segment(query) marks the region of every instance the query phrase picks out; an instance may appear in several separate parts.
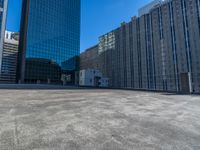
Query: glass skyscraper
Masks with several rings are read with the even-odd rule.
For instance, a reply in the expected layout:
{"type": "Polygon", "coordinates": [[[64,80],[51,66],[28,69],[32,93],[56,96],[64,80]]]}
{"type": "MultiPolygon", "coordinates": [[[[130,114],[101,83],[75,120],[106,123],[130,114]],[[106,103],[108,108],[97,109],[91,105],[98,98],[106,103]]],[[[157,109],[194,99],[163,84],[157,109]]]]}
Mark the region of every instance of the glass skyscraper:
{"type": "Polygon", "coordinates": [[[18,79],[22,82],[29,82],[33,83],[38,82],[59,82],[63,72],[67,72],[71,71],[76,70],[76,58],[80,53],[80,0],[23,0],[22,16],[21,20],[20,43],[19,50],[18,79]]]}
{"type": "Polygon", "coordinates": [[[4,34],[5,36],[6,21],[7,10],[8,0],[0,0],[0,71],[1,73],[2,61],[3,48],[4,34]]]}

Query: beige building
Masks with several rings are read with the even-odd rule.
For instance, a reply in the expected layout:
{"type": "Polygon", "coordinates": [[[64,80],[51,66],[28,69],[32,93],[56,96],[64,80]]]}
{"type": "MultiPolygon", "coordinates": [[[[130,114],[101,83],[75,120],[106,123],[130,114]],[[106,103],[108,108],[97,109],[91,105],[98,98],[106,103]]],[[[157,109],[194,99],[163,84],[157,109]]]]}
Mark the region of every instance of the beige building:
{"type": "Polygon", "coordinates": [[[99,69],[103,74],[104,76],[108,77],[111,87],[149,90],[164,91],[200,93],[200,16],[200,0],[156,0],[139,10],[139,17],[133,17],[131,21],[127,23],[122,23],[120,27],[107,33],[99,38],[98,59],[95,59],[99,69]]]}
{"type": "Polygon", "coordinates": [[[80,55],[80,70],[89,69],[98,69],[99,65],[98,64],[98,45],[96,45],[92,47],[87,49],[88,50],[84,50],[86,51],[82,53],[80,55]]]}
{"type": "Polygon", "coordinates": [[[12,32],[6,31],[5,34],[4,42],[3,46],[2,63],[0,79],[1,84],[2,83],[15,83],[16,81],[17,62],[18,56],[18,51],[19,37],[19,33],[12,32]]]}

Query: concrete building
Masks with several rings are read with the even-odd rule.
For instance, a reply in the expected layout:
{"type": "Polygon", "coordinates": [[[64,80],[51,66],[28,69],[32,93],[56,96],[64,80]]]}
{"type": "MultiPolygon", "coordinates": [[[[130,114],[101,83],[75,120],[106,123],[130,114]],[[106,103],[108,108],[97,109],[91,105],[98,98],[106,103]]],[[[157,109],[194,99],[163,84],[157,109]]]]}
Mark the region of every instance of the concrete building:
{"type": "Polygon", "coordinates": [[[168,2],[172,0],[153,0],[153,1],[139,9],[139,17],[140,17],[146,14],[149,14],[150,11],[155,8],[158,7],[158,6],[168,2]]]}
{"type": "Polygon", "coordinates": [[[88,69],[84,70],[80,70],[79,75],[79,85],[82,86],[100,87],[108,87],[109,85],[109,79],[104,77],[103,77],[102,73],[98,70],[94,69],[88,69]]]}
{"type": "Polygon", "coordinates": [[[109,78],[110,86],[117,88],[146,89],[145,90],[171,91],[178,92],[187,92],[200,93],[200,16],[200,0],[163,0],[161,1],[154,1],[140,10],[139,13],[139,17],[133,17],[129,23],[122,23],[120,27],[104,35],[99,38],[99,49],[98,58],[99,69],[103,74],[105,76],[109,78]]]}
{"type": "Polygon", "coordinates": [[[98,66],[99,68],[97,61],[98,63],[98,45],[96,45],[94,46],[90,48],[89,48],[82,53],[80,55],[80,70],[91,69],[98,69],[98,66]]]}
{"type": "Polygon", "coordinates": [[[3,47],[4,38],[6,26],[6,20],[7,12],[8,0],[0,0],[0,69],[1,71],[2,63],[3,47]]]}
{"type": "Polygon", "coordinates": [[[5,37],[3,46],[2,63],[0,78],[0,82],[3,83],[15,83],[16,81],[16,73],[17,67],[18,51],[19,37],[19,33],[12,32],[6,31],[5,33],[5,37]]]}

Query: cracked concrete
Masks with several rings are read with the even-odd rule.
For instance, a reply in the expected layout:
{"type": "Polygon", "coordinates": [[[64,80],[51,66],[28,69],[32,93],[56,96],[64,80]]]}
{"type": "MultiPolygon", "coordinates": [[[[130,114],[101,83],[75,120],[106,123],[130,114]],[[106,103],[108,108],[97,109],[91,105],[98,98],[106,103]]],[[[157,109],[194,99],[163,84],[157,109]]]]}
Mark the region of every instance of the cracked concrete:
{"type": "Polygon", "coordinates": [[[87,89],[67,89],[65,90],[0,90],[0,150],[148,150],[200,150],[200,96],[178,95],[158,93],[119,90],[87,89]]]}

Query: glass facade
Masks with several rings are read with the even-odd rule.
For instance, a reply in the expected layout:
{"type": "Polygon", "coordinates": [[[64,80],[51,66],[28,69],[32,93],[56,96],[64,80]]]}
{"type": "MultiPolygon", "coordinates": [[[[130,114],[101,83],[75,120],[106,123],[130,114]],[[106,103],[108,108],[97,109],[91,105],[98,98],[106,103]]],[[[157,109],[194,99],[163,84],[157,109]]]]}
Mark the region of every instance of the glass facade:
{"type": "Polygon", "coordinates": [[[0,0],[0,39],[1,37],[1,32],[2,28],[3,14],[3,10],[4,0],[0,0]]]}
{"type": "MultiPolygon", "coordinates": [[[[7,6],[8,0],[0,0],[0,71],[1,72],[2,63],[3,47],[4,38],[6,25],[6,20],[7,10],[7,6]]],[[[0,73],[0,77],[1,77],[1,73],[0,73]]]]}
{"type": "Polygon", "coordinates": [[[4,2],[4,0],[0,0],[0,8],[3,8],[4,2]]]}
{"type": "MultiPolygon", "coordinates": [[[[0,11],[0,32],[2,29],[2,22],[3,16],[3,12],[0,11]]],[[[1,39],[1,35],[0,33],[0,37],[1,39]]]]}
{"type": "Polygon", "coordinates": [[[44,81],[44,82],[49,80],[56,81],[60,80],[60,74],[64,71],[71,71],[76,69],[76,62],[73,63],[68,67],[62,65],[69,60],[80,54],[80,0],[29,0],[28,4],[24,2],[23,7],[29,7],[23,10],[29,15],[21,19],[27,19],[26,23],[27,27],[25,32],[26,38],[21,38],[26,44],[22,50],[24,50],[25,62],[25,72],[24,80],[28,82],[34,82],[37,80],[44,81]]]}

